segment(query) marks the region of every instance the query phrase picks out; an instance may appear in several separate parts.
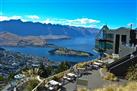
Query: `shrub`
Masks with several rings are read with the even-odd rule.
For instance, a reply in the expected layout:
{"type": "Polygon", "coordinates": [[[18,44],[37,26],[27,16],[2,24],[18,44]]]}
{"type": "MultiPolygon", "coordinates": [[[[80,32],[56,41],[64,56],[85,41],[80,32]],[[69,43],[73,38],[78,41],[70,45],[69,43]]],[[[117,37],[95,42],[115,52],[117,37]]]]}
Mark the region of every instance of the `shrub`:
{"type": "Polygon", "coordinates": [[[14,79],[15,73],[10,73],[8,77],[8,80],[10,80],[14,79]]]}
{"type": "Polygon", "coordinates": [[[131,80],[137,80],[137,63],[136,65],[129,67],[129,68],[126,75],[126,79],[131,80]]]}
{"type": "Polygon", "coordinates": [[[79,88],[78,91],[89,91],[85,88],[79,88]]]}
{"type": "Polygon", "coordinates": [[[62,62],[61,62],[58,68],[56,73],[62,72],[70,68],[70,64],[66,61],[62,62]]]}
{"type": "Polygon", "coordinates": [[[113,73],[107,72],[106,76],[103,78],[106,80],[115,81],[119,80],[118,79],[113,73]]]}
{"type": "Polygon", "coordinates": [[[118,61],[120,59],[116,58],[114,58],[113,57],[114,61],[118,61]]]}
{"type": "Polygon", "coordinates": [[[120,86],[116,84],[112,84],[104,87],[105,88],[100,88],[93,91],[137,91],[137,82],[130,82],[125,85],[124,86],[120,85],[120,86]]]}
{"type": "Polygon", "coordinates": [[[39,81],[35,79],[28,81],[27,85],[25,89],[25,90],[30,91],[31,91],[38,85],[39,81]]]}
{"type": "Polygon", "coordinates": [[[85,67],[87,63],[85,62],[77,64],[77,68],[84,68],[85,67]]]}
{"type": "Polygon", "coordinates": [[[112,59],[114,57],[112,55],[108,55],[108,58],[112,59]]]}
{"type": "Polygon", "coordinates": [[[0,76],[0,81],[4,81],[4,77],[2,76],[0,76]]]}
{"type": "Polygon", "coordinates": [[[55,75],[52,79],[56,81],[58,81],[60,79],[56,76],[55,75]]]}

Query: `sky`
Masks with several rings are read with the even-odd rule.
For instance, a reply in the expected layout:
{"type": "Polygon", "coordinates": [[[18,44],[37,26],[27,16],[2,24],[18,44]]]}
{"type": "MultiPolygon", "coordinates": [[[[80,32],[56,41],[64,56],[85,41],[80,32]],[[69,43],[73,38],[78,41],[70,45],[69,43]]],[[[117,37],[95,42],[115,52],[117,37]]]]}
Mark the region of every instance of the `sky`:
{"type": "Polygon", "coordinates": [[[133,24],[133,27],[137,27],[137,0],[0,0],[0,21],[8,20],[13,19],[20,19],[25,22],[28,21],[39,22],[43,23],[47,23],[58,24],[75,26],[90,27],[94,27],[99,28],[106,24],[111,28],[125,27],[129,27],[130,24],[133,24]]]}

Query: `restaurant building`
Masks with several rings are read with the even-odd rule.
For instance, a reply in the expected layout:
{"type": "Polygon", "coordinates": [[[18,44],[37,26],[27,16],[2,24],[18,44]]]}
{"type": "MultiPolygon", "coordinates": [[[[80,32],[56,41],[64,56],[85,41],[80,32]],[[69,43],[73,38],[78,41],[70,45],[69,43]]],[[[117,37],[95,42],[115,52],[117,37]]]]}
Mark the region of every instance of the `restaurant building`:
{"type": "Polygon", "coordinates": [[[104,52],[109,54],[116,55],[120,58],[132,53],[133,52],[137,50],[137,30],[135,29],[123,27],[121,27],[117,29],[109,29],[107,25],[104,25],[98,34],[97,33],[96,40],[95,49],[98,51],[102,50],[104,52]]]}

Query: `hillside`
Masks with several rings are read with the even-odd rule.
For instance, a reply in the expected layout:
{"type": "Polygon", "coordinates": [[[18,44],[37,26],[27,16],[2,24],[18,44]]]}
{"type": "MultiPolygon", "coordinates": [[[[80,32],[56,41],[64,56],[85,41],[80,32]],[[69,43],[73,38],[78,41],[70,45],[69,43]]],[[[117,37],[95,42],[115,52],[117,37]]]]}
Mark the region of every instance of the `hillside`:
{"type": "Polygon", "coordinates": [[[7,32],[0,32],[0,43],[1,41],[0,46],[43,46],[47,43],[46,40],[41,38],[42,37],[36,36],[19,36],[15,34],[7,32]]]}
{"type": "Polygon", "coordinates": [[[16,20],[2,21],[0,23],[0,31],[4,31],[12,33],[19,35],[25,36],[28,35],[38,36],[41,35],[64,35],[72,37],[87,36],[92,36],[90,35],[94,36],[98,31],[98,29],[94,28],[90,28],[78,27],[63,25],[55,24],[57,25],[53,24],[44,24],[37,22],[36,23],[30,22],[24,22],[19,19],[20,20],[16,20]]]}

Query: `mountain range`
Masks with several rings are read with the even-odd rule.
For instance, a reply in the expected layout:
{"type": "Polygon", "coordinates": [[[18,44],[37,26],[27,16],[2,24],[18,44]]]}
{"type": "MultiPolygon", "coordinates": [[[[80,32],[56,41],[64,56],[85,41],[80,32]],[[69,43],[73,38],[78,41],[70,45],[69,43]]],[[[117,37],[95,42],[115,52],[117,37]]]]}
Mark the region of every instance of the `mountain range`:
{"type": "Polygon", "coordinates": [[[71,37],[79,37],[84,36],[82,37],[87,36],[93,36],[97,33],[98,33],[99,30],[96,28],[90,28],[78,27],[65,25],[53,24],[45,24],[38,22],[23,22],[22,20],[18,19],[19,20],[15,20],[1,21],[0,24],[0,31],[8,32],[11,33],[22,36],[32,35],[33,36],[48,35],[63,35],[71,37]]]}
{"type": "Polygon", "coordinates": [[[39,36],[19,36],[15,34],[7,32],[0,32],[0,46],[15,46],[13,47],[18,46],[22,47],[29,46],[45,46],[47,43],[46,39],[42,38],[39,36]]]}

